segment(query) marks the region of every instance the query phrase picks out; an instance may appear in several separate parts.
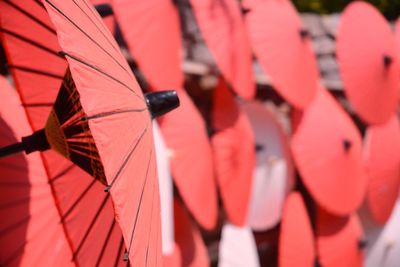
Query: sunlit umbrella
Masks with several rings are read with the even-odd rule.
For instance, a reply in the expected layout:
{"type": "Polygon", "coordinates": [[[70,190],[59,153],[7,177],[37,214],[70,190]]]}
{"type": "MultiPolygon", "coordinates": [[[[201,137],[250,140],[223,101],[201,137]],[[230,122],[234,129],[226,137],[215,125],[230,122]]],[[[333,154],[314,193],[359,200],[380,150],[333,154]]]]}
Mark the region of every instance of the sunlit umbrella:
{"type": "Polygon", "coordinates": [[[271,114],[263,104],[256,102],[244,102],[242,107],[248,116],[252,126],[255,136],[257,150],[256,155],[256,165],[254,171],[251,198],[248,215],[248,224],[255,230],[261,231],[269,229],[273,227],[280,221],[284,203],[286,197],[293,185],[294,181],[294,176],[293,164],[291,158],[288,138],[281,126],[272,113],[271,114]]]}
{"type": "MultiPolygon", "coordinates": [[[[171,92],[153,95],[143,96],[137,83],[118,47],[93,7],[84,1],[67,2],[45,0],[44,5],[57,31],[57,35],[60,45],[63,50],[60,54],[67,58],[70,70],[67,71],[57,98],[44,129],[36,131],[33,135],[23,138],[21,143],[2,149],[2,155],[19,150],[29,153],[38,150],[46,150],[51,148],[70,160],[92,175],[97,180],[104,184],[106,192],[96,212],[90,220],[89,228],[81,241],[74,250],[75,255],[81,248],[82,243],[91,234],[90,230],[101,221],[103,208],[111,195],[116,216],[116,220],[121,228],[127,249],[124,258],[133,264],[142,265],[146,264],[155,265],[161,264],[161,245],[158,184],[155,163],[151,125],[151,116],[155,117],[176,106],[178,101],[175,93],[171,92]]],[[[41,7],[39,2],[34,2],[41,7]]]]}
{"type": "Polygon", "coordinates": [[[368,179],[367,194],[367,200],[368,206],[373,217],[379,224],[384,224],[388,219],[399,195],[400,183],[400,126],[397,116],[393,116],[387,123],[381,125],[369,126],[366,132],[364,154],[367,179],[368,179]]]}
{"type": "Polygon", "coordinates": [[[343,81],[345,92],[356,112],[364,121],[370,124],[379,124],[388,120],[395,112],[399,97],[399,88],[400,84],[399,65],[393,34],[386,20],[375,7],[365,2],[357,1],[348,5],[342,14],[337,34],[337,56],[340,74],[343,81]]]}
{"type": "Polygon", "coordinates": [[[319,210],[317,214],[317,234],[318,260],[321,266],[328,267],[345,266],[352,267],[363,266],[363,246],[365,245],[364,241],[362,228],[357,215],[353,215],[348,217],[335,217],[321,210],[319,210]]]}
{"type": "Polygon", "coordinates": [[[188,212],[184,208],[181,203],[176,199],[174,203],[175,229],[175,237],[181,256],[181,266],[194,267],[205,267],[210,266],[209,261],[207,250],[199,230],[189,216],[188,212]]]}
{"type": "Polygon", "coordinates": [[[275,0],[261,1],[247,0],[243,2],[244,7],[247,11],[245,19],[250,38],[256,57],[259,61],[263,69],[268,75],[274,88],[290,103],[297,108],[302,109],[306,107],[311,101],[314,96],[317,89],[317,82],[319,78],[316,60],[312,50],[310,36],[309,32],[304,27],[291,1],[287,0],[275,0]]]}
{"type": "Polygon", "coordinates": [[[255,163],[255,148],[254,137],[249,120],[247,116],[235,100],[233,94],[229,90],[222,78],[214,91],[213,101],[212,120],[212,127],[214,132],[211,138],[217,180],[223,204],[228,218],[233,224],[241,226],[246,222],[250,197],[252,182],[252,176],[255,163]]]}
{"type": "Polygon", "coordinates": [[[246,33],[245,28],[241,14],[240,8],[236,0],[189,0],[192,9],[204,40],[214,58],[221,73],[228,83],[237,94],[248,99],[253,97],[255,93],[255,84],[252,70],[252,55],[249,41],[246,33]]]}
{"type": "Polygon", "coordinates": [[[297,192],[292,192],[287,199],[284,208],[279,238],[279,267],[289,267],[293,266],[304,267],[314,266],[316,255],[312,228],[308,217],[307,212],[302,196],[297,192]]]}
{"type": "Polygon", "coordinates": [[[313,101],[303,114],[302,119],[292,139],[291,144],[294,160],[305,186],[319,205],[331,213],[338,215],[346,215],[355,211],[360,205],[364,197],[366,186],[366,180],[363,170],[362,157],[361,136],[350,118],[339,105],[326,89],[320,87],[313,101]]]}
{"type": "Polygon", "coordinates": [[[254,237],[252,232],[249,227],[238,227],[234,225],[229,224],[225,224],[222,229],[221,239],[219,245],[219,249],[218,266],[223,267],[238,266],[259,267],[260,265],[258,257],[258,252],[254,237]]]}

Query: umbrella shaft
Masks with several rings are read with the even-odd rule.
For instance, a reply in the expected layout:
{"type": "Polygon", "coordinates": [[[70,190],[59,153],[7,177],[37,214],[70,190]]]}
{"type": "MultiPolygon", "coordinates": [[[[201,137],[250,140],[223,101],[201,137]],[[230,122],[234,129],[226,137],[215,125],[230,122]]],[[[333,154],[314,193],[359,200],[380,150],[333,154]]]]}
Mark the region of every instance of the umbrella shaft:
{"type": "Polygon", "coordinates": [[[24,148],[24,144],[21,142],[4,147],[0,148],[0,158],[8,156],[16,153],[21,152],[25,150],[24,148]]]}

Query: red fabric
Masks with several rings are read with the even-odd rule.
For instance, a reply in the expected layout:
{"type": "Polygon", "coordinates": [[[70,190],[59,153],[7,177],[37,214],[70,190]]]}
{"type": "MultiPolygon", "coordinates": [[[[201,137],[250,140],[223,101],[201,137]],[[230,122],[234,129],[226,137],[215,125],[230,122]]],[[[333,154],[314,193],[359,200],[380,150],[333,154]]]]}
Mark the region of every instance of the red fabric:
{"type": "Polygon", "coordinates": [[[295,162],[305,185],[317,203],[330,212],[337,215],[346,215],[355,211],[360,205],[364,197],[366,186],[366,181],[362,164],[361,137],[355,126],[349,117],[341,108],[325,88],[320,87],[316,96],[311,104],[303,113],[301,122],[292,138],[291,146],[295,162]]]}
{"type": "Polygon", "coordinates": [[[349,267],[359,267],[363,266],[363,254],[362,250],[359,246],[359,242],[363,240],[363,233],[361,225],[357,215],[353,215],[349,217],[335,217],[321,210],[319,210],[317,214],[317,236],[318,258],[320,265],[326,267],[334,267],[338,266],[349,267]]]}
{"type": "MultiPolygon", "coordinates": [[[[80,102],[87,117],[99,114],[112,114],[108,116],[87,120],[103,165],[113,204],[116,220],[121,228],[131,264],[135,266],[156,266],[161,265],[161,245],[160,206],[151,120],[144,97],[126,61],[121,53],[117,44],[93,7],[85,1],[77,0],[73,2],[57,0],[43,2],[57,31],[57,35],[61,48],[67,53],[66,57],[80,97],[80,102]],[[132,112],[113,112],[132,109],[132,112]]],[[[104,193],[98,197],[104,201],[108,194],[104,193]]],[[[101,223],[99,218],[95,223],[101,223]]]]}
{"type": "MultiPolygon", "coordinates": [[[[103,18],[103,20],[105,24],[111,33],[114,34],[115,32],[115,19],[114,15],[112,15],[105,18],[103,18]]],[[[90,0],[90,2],[94,5],[105,4],[109,4],[111,7],[112,0],[90,0]]],[[[113,11],[114,13],[114,10],[113,11]]]]}
{"type": "Polygon", "coordinates": [[[303,27],[301,20],[290,0],[272,0],[266,1],[246,0],[243,5],[250,11],[245,15],[245,20],[254,52],[262,67],[270,79],[273,86],[287,101],[299,109],[303,109],[312,101],[317,89],[317,82],[319,78],[318,70],[316,60],[311,45],[311,41],[309,37],[301,38],[300,31],[303,27]]]}
{"type": "Polygon", "coordinates": [[[205,42],[214,58],[219,69],[224,77],[238,95],[248,99],[252,98],[255,94],[256,87],[253,76],[252,61],[252,54],[248,38],[246,34],[240,9],[237,0],[190,0],[193,11],[205,42]]]}
{"type": "MultiPolygon", "coordinates": [[[[33,154],[28,157],[21,153],[0,159],[0,171],[1,175],[0,192],[0,233],[0,266],[74,266],[74,262],[71,262],[72,254],[61,224],[59,222],[59,216],[54,201],[44,166],[39,154],[33,154]],[[43,257],[44,253],[48,256],[43,257]]],[[[0,147],[21,141],[21,137],[32,133],[23,108],[17,94],[4,77],[0,76],[0,98],[3,102],[0,106],[0,147]]]]}
{"type": "Polygon", "coordinates": [[[199,230],[191,220],[189,215],[180,203],[175,199],[174,203],[175,231],[175,239],[180,251],[182,259],[181,260],[181,265],[172,265],[174,266],[197,267],[205,267],[210,266],[209,261],[207,250],[199,230]]]}
{"type": "Polygon", "coordinates": [[[171,0],[148,0],[144,1],[138,0],[113,0],[113,5],[114,11],[125,40],[134,59],[142,72],[153,89],[157,90],[166,89],[177,89],[183,87],[183,72],[181,68],[182,43],[178,11],[171,0]]]}
{"type": "Polygon", "coordinates": [[[364,157],[368,182],[367,193],[367,202],[372,216],[378,223],[383,224],[388,220],[399,194],[400,184],[400,125],[397,117],[393,116],[388,122],[382,125],[371,126],[367,129],[365,139],[364,157]]]}
{"type": "Polygon", "coordinates": [[[357,1],[347,6],[342,15],[338,29],[336,47],[337,45],[337,55],[340,74],[343,81],[346,94],[358,115],[369,124],[379,124],[388,120],[395,112],[399,97],[400,78],[398,57],[396,53],[395,42],[390,27],[385,19],[376,8],[365,2],[357,1]],[[393,62],[386,68],[384,64],[384,55],[389,56],[393,62]]]}
{"type": "Polygon", "coordinates": [[[159,123],[167,145],[171,152],[171,168],[174,181],[180,194],[189,210],[196,220],[206,229],[213,229],[217,220],[217,195],[215,182],[214,178],[211,146],[207,136],[204,122],[201,116],[185,91],[182,90],[178,93],[180,101],[180,107],[159,119],[159,123]]]}
{"type": "Polygon", "coordinates": [[[223,204],[230,222],[239,226],[243,226],[246,220],[250,197],[252,182],[252,176],[255,163],[255,143],[253,134],[249,120],[247,116],[241,109],[236,102],[233,95],[229,90],[225,82],[221,79],[219,84],[214,91],[214,96],[212,116],[212,127],[215,132],[211,138],[213,150],[213,156],[215,165],[217,181],[222,198],[223,204]]]}
{"type": "MultiPolygon", "coordinates": [[[[67,65],[66,60],[56,55],[61,50],[53,27],[44,8],[39,2],[31,1],[15,0],[11,2],[14,6],[4,1],[0,1],[0,10],[1,28],[8,30],[1,33],[2,43],[5,47],[9,64],[24,68],[10,68],[30,124],[33,130],[43,129],[60,86],[67,65]],[[15,34],[24,37],[16,39],[15,34]],[[23,39],[34,41],[36,45],[23,39]],[[37,72],[26,71],[31,69],[37,72]],[[44,73],[57,75],[44,75],[44,73]]],[[[69,243],[70,251],[76,251],[91,223],[104,197],[104,186],[97,182],[93,182],[93,178],[64,158],[51,150],[41,154],[40,165],[45,166],[46,176],[50,183],[54,207],[58,212],[57,218],[53,218],[58,224],[65,215],[61,229],[69,243]],[[72,211],[66,215],[68,210],[72,211]]],[[[114,211],[111,201],[108,200],[101,214],[102,224],[98,223],[93,226],[87,238],[82,244],[79,252],[75,256],[72,263],[76,265],[95,265],[98,260],[101,266],[113,265],[117,258],[122,259],[123,247],[118,251],[122,238],[121,232],[117,224],[111,224],[114,220],[114,211]],[[106,249],[99,261],[102,247],[107,242],[106,249]],[[107,241],[107,231],[112,227],[112,234],[107,241]]],[[[45,246],[51,247],[55,245],[45,237],[39,241],[45,246]]],[[[38,256],[42,257],[42,251],[37,250],[38,256]]],[[[55,252],[54,257],[63,257],[55,252]]],[[[29,154],[29,158],[38,156],[29,154]]],[[[68,256],[68,262],[73,258],[68,256]]],[[[123,264],[121,259],[119,264],[123,264]]]]}
{"type": "Polygon", "coordinates": [[[279,267],[305,267],[314,266],[315,258],[315,249],[312,230],[304,203],[300,193],[296,192],[292,192],[288,197],[285,204],[280,231],[279,242],[279,267]]]}

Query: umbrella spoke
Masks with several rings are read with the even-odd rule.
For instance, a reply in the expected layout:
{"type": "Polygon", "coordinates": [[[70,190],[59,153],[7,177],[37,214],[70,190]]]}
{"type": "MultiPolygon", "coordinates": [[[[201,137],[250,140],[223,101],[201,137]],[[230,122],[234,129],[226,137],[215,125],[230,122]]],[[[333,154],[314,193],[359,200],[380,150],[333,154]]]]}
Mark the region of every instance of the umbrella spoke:
{"type": "Polygon", "coordinates": [[[21,106],[25,108],[33,108],[38,107],[36,108],[45,107],[52,107],[54,103],[22,103],[21,106]]]}
{"type": "MultiPolygon", "coordinates": [[[[33,21],[47,30],[53,34],[56,35],[56,31],[49,26],[44,23],[27,11],[23,9],[14,3],[8,0],[4,0],[5,3],[12,7],[19,12],[33,21]]],[[[35,2],[37,2],[36,0],[35,2]]]]}
{"type": "Polygon", "coordinates": [[[48,0],[45,0],[47,3],[61,15],[65,18],[77,29],[83,34],[98,47],[114,61],[119,66],[129,75],[131,73],[116,59],[103,47],[95,40],[84,30],[80,27],[70,18],[52,2],[48,0]]]}
{"type": "Polygon", "coordinates": [[[27,72],[44,76],[51,78],[62,80],[63,79],[63,75],[60,75],[56,74],[46,71],[32,68],[28,67],[21,66],[15,65],[8,65],[8,68],[16,69],[22,71],[27,72]]]}
{"type": "Polygon", "coordinates": [[[71,171],[75,166],[76,165],[72,164],[71,165],[67,167],[63,170],[53,177],[49,179],[49,183],[53,183],[57,180],[65,175],[71,171]]]}
{"type": "Polygon", "coordinates": [[[73,255],[73,259],[75,260],[78,254],[82,248],[88,236],[98,219],[101,213],[104,209],[104,205],[105,206],[110,195],[108,194],[106,194],[101,204],[101,205],[97,211],[88,228],[85,232],[85,233],[77,248],[74,252],[73,255]]]}
{"type": "Polygon", "coordinates": [[[35,41],[21,35],[17,33],[7,29],[0,27],[0,31],[11,36],[20,40],[35,47],[51,54],[59,58],[62,58],[57,52],[52,49],[45,46],[35,41]]]}
{"type": "Polygon", "coordinates": [[[110,238],[114,229],[115,223],[115,218],[113,218],[112,221],[111,225],[105,239],[98,258],[95,266],[98,267],[103,258],[104,253],[106,249],[110,238]]]}
{"type": "Polygon", "coordinates": [[[140,109],[134,109],[116,110],[114,111],[104,112],[92,115],[87,117],[87,120],[90,120],[100,118],[108,117],[114,115],[125,113],[135,113],[142,112],[146,110],[147,110],[147,108],[144,108],[140,109]]]}
{"type": "Polygon", "coordinates": [[[142,99],[135,91],[135,90],[128,85],[104,71],[97,67],[83,60],[64,51],[60,51],[59,54],[67,56],[76,61],[90,68],[107,77],[118,83],[129,90],[130,91],[136,96],[141,99],[142,99]]]}
{"type": "Polygon", "coordinates": [[[120,256],[122,253],[124,246],[124,239],[122,236],[121,239],[119,247],[117,251],[117,253],[116,258],[114,263],[114,267],[117,267],[119,264],[120,260],[120,256]]]}

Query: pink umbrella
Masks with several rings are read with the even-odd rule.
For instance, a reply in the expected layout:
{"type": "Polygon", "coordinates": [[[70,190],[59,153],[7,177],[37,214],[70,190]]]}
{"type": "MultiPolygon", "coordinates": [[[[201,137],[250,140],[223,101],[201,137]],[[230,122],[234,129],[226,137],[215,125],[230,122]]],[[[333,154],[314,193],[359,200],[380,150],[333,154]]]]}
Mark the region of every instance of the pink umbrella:
{"type": "Polygon", "coordinates": [[[287,0],[270,0],[266,1],[252,0],[245,0],[243,4],[248,11],[245,16],[245,20],[254,52],[262,67],[269,77],[273,86],[286,100],[297,108],[304,109],[312,100],[317,90],[319,77],[316,60],[312,50],[310,37],[308,32],[304,27],[291,1],[287,0]]]}
{"type": "Polygon", "coordinates": [[[400,126],[397,116],[393,116],[388,122],[382,125],[376,125],[368,127],[366,132],[365,141],[364,157],[368,182],[367,193],[367,201],[369,209],[373,217],[378,223],[383,224],[388,220],[399,194],[400,184],[400,126]]]}
{"type": "Polygon", "coordinates": [[[255,230],[264,231],[274,227],[280,221],[284,203],[287,195],[291,189],[294,182],[294,176],[293,164],[291,158],[288,138],[285,133],[280,124],[273,115],[267,109],[263,104],[256,102],[244,102],[242,107],[249,118],[254,133],[257,148],[256,157],[256,165],[254,171],[251,197],[248,215],[248,223],[251,228],[255,230]]]}
{"type": "Polygon", "coordinates": [[[240,226],[244,225],[247,216],[252,183],[252,176],[255,163],[255,147],[254,138],[250,123],[247,116],[235,100],[233,94],[229,90],[225,82],[221,79],[214,92],[212,116],[212,127],[215,132],[211,138],[217,180],[223,203],[228,219],[234,224],[240,226]]]}
{"type": "Polygon", "coordinates": [[[375,7],[365,2],[357,1],[348,5],[342,15],[337,34],[337,56],[341,78],[342,78],[346,95],[353,106],[356,112],[363,120],[369,124],[377,124],[384,123],[395,113],[399,98],[399,92],[400,81],[398,57],[395,46],[395,41],[388,23],[375,7]]]}
{"type": "Polygon", "coordinates": [[[279,240],[279,267],[289,267],[293,266],[304,267],[314,266],[316,255],[312,228],[308,217],[307,212],[302,196],[297,192],[291,192],[286,201],[282,218],[279,240]]]}
{"type": "Polygon", "coordinates": [[[255,84],[252,69],[252,55],[250,45],[246,33],[239,5],[236,0],[190,0],[193,11],[205,42],[212,54],[221,73],[233,90],[240,96],[248,99],[253,97],[255,93],[255,84]]]}
{"type": "Polygon", "coordinates": [[[302,119],[297,129],[292,138],[291,144],[294,160],[297,166],[302,179],[306,187],[312,196],[319,205],[331,213],[342,216],[347,215],[355,211],[361,204],[364,197],[366,186],[366,179],[363,171],[361,137],[358,131],[348,115],[344,111],[326,89],[320,87],[313,101],[303,114],[302,119]]]}

